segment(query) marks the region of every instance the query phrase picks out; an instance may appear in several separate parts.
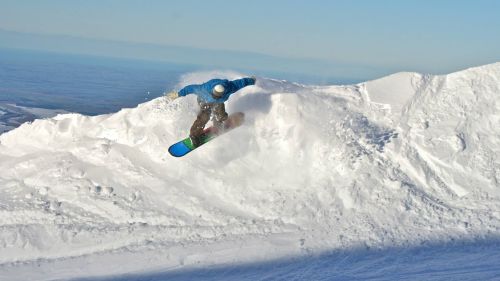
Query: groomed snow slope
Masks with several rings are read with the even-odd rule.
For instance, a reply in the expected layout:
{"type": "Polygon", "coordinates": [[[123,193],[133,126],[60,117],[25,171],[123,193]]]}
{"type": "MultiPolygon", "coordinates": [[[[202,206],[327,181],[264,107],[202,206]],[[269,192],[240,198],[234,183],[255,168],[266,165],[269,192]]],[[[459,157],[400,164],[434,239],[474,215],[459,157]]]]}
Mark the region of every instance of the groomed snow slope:
{"type": "MultiPolygon", "coordinates": [[[[400,73],[377,80],[350,86],[309,86],[269,79],[259,79],[256,86],[248,87],[231,97],[226,107],[229,112],[246,112],[246,124],[183,158],[172,158],[166,151],[170,144],[184,137],[197,113],[196,98],[191,96],[173,101],[161,98],[113,114],[90,117],[77,114],[66,114],[25,124],[0,136],[0,271],[13,280],[26,278],[47,279],[177,268],[254,261],[347,249],[425,246],[453,241],[472,241],[499,238],[500,229],[500,62],[443,76],[400,73]],[[35,268],[43,268],[43,275],[35,268]]],[[[239,78],[239,73],[214,72],[188,74],[178,85],[208,80],[213,77],[239,78]]]]}

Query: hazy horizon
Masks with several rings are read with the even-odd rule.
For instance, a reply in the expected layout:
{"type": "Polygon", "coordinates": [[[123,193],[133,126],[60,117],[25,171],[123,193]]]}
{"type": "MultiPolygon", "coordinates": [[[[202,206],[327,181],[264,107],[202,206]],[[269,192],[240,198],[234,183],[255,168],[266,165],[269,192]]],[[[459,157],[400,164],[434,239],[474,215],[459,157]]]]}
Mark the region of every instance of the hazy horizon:
{"type": "Polygon", "coordinates": [[[317,1],[255,1],[250,4],[237,1],[230,3],[218,0],[207,2],[190,0],[178,2],[152,0],[145,2],[131,0],[75,1],[48,0],[44,1],[26,0],[22,1],[2,0],[0,12],[0,47],[139,59],[196,65],[215,69],[219,68],[258,73],[283,73],[315,77],[324,83],[337,80],[352,81],[370,80],[396,72],[407,71],[435,74],[443,74],[474,66],[500,61],[500,19],[497,15],[500,2],[491,0],[465,1],[397,1],[393,0],[369,1],[317,1]]]}
{"type": "Polygon", "coordinates": [[[86,55],[122,59],[132,59],[171,64],[188,65],[195,67],[209,69],[230,69],[258,75],[278,75],[277,79],[299,79],[295,82],[324,84],[333,83],[354,83],[384,76],[397,71],[397,69],[384,71],[368,66],[343,63],[323,62],[318,60],[302,59],[294,59],[251,52],[207,49],[189,47],[134,43],[78,37],[74,36],[46,34],[37,34],[4,30],[0,29],[0,48],[4,49],[48,52],[60,54],[86,55]]]}

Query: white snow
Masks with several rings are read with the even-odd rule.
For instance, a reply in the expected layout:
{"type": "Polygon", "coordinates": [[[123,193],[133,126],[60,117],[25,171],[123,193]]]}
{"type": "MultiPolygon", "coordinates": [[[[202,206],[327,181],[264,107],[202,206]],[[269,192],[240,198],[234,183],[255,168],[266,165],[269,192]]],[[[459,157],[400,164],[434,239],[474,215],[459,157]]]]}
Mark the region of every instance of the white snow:
{"type": "MultiPolygon", "coordinates": [[[[92,117],[75,114],[63,114],[52,118],[35,120],[0,136],[0,280],[48,280],[110,275],[163,273],[181,269],[189,272],[178,280],[192,279],[197,269],[228,266],[252,280],[271,276],[267,270],[247,272],[236,264],[257,263],[279,268],[276,259],[297,257],[276,272],[306,277],[311,270],[317,279],[335,275],[342,277],[342,267],[352,268],[345,280],[368,278],[373,272],[364,256],[382,255],[376,262],[386,274],[370,276],[430,280],[456,273],[467,263],[478,270],[460,271],[461,277],[492,276],[500,272],[497,240],[500,234],[500,62],[441,76],[401,73],[357,85],[335,86],[310,86],[264,78],[231,97],[226,107],[229,112],[243,111],[247,115],[245,124],[183,158],[172,158],[167,151],[168,146],[186,135],[197,113],[196,98],[191,96],[171,101],[161,98],[112,114],[92,117]],[[413,258],[431,267],[456,261],[458,265],[440,275],[424,269],[395,274],[391,265],[411,266],[410,261],[393,261],[394,251],[404,260],[413,258]],[[489,259],[477,258],[467,243],[486,245],[480,249],[489,259]],[[425,258],[436,251],[449,251],[443,260],[425,258]],[[326,255],[322,260],[324,267],[314,268],[317,255],[326,255]],[[358,265],[371,271],[354,270],[358,265]],[[474,261],[464,258],[468,253],[474,261]]],[[[178,84],[197,83],[215,77],[237,78],[241,75],[230,71],[187,74],[178,84]]]]}

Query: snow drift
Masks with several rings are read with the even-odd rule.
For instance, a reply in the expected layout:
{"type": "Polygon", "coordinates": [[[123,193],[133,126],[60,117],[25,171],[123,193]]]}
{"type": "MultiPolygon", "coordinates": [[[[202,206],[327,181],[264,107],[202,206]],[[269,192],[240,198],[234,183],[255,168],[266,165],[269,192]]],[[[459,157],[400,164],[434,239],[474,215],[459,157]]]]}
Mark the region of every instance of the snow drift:
{"type": "MultiPolygon", "coordinates": [[[[500,62],[441,76],[401,73],[361,84],[342,86],[309,86],[269,79],[259,79],[256,86],[246,88],[231,97],[227,106],[229,112],[244,111],[246,115],[246,124],[183,158],[174,158],[167,154],[167,146],[186,135],[197,111],[195,96],[171,101],[161,98],[113,114],[90,117],[77,114],[66,114],[25,124],[0,136],[0,269],[9,272],[38,263],[91,257],[104,263],[94,271],[98,274],[149,269],[257,260],[355,247],[376,248],[430,244],[440,242],[494,238],[500,236],[500,62]],[[149,258],[131,260],[131,254],[149,258]],[[113,266],[118,259],[121,267],[113,266]]],[[[239,78],[237,73],[190,73],[179,84],[204,81],[213,76],[239,78]]],[[[79,276],[63,272],[52,276],[79,276]]]]}

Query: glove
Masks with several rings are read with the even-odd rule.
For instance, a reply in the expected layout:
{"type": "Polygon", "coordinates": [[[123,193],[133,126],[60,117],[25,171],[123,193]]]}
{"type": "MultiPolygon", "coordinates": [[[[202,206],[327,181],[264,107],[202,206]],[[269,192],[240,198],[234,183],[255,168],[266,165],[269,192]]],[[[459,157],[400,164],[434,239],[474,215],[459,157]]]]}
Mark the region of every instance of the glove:
{"type": "Polygon", "coordinates": [[[255,77],[254,75],[249,78],[253,79],[254,83],[255,83],[257,79],[256,80],[256,75],[255,77]]]}
{"type": "Polygon", "coordinates": [[[173,100],[179,97],[179,96],[178,92],[174,91],[171,92],[165,95],[171,100],[173,100]]]}

